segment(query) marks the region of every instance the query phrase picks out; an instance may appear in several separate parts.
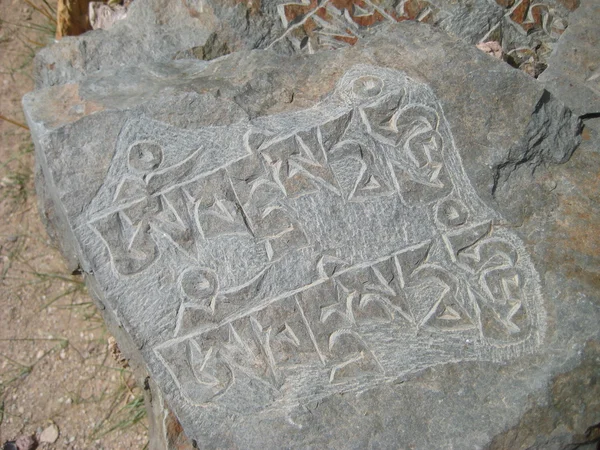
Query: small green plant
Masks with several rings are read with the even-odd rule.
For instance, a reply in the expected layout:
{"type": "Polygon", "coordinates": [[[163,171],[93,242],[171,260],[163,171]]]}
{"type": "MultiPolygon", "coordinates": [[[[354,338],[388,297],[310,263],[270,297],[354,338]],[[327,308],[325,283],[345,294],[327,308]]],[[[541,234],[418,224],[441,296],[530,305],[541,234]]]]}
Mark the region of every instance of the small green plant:
{"type": "Polygon", "coordinates": [[[67,339],[61,338],[14,338],[10,339],[0,339],[0,342],[8,342],[13,345],[23,341],[32,342],[45,341],[56,342],[51,348],[44,352],[31,363],[29,364],[22,362],[3,354],[0,354],[0,359],[4,359],[9,363],[8,368],[0,374],[0,424],[1,424],[5,413],[4,408],[5,399],[8,389],[15,384],[24,380],[27,376],[31,374],[37,364],[45,358],[52,352],[66,348],[69,343],[67,339]]]}
{"type": "Polygon", "coordinates": [[[0,201],[8,200],[13,202],[13,206],[16,207],[23,205],[28,199],[33,189],[32,181],[31,156],[33,149],[33,145],[31,144],[23,147],[14,155],[6,161],[0,164],[0,201]]]}
{"type": "Polygon", "coordinates": [[[128,369],[119,369],[121,377],[121,385],[114,395],[110,406],[105,416],[95,427],[90,436],[90,440],[96,440],[116,431],[121,431],[136,426],[146,427],[144,420],[146,417],[146,410],[144,402],[143,391],[133,382],[133,375],[128,369]]]}
{"type": "MultiPolygon", "coordinates": [[[[6,31],[1,38],[4,43],[14,39],[18,41],[22,44],[22,51],[15,60],[9,63],[7,59],[2,66],[6,68],[1,73],[10,75],[14,79],[17,74],[31,78],[31,65],[36,52],[53,41],[56,35],[57,21],[55,8],[46,0],[22,0],[32,9],[31,20],[25,20],[14,22],[0,18],[0,28],[6,31]]],[[[9,117],[0,110],[0,120],[5,121],[21,128],[28,129],[27,125],[17,120],[13,117],[9,117]]]]}
{"type": "Polygon", "coordinates": [[[30,172],[26,170],[22,171],[10,172],[0,182],[0,198],[9,199],[13,200],[16,204],[22,204],[26,202],[29,196],[28,186],[31,176],[30,172]]]}
{"type": "Polygon", "coordinates": [[[31,0],[24,0],[27,4],[40,14],[47,19],[48,23],[56,25],[57,20],[56,19],[56,10],[51,6],[47,0],[43,0],[37,3],[31,0]]]}
{"type": "MultiPolygon", "coordinates": [[[[56,9],[46,0],[22,0],[29,6],[30,6],[37,17],[34,20],[20,23],[7,21],[3,19],[0,19],[0,24],[5,24],[12,28],[12,31],[19,30],[32,30],[37,32],[43,36],[41,37],[54,37],[56,33],[57,21],[56,9]]],[[[37,42],[28,37],[29,38],[25,38],[30,44],[41,48],[47,44],[37,42]]],[[[21,38],[19,35],[17,38],[21,38]]]]}

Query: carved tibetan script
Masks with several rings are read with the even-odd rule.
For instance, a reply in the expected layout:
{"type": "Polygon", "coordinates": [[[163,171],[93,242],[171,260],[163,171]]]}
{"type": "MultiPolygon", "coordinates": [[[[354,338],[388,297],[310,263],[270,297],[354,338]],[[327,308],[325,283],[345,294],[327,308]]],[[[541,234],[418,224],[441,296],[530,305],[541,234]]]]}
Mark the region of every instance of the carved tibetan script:
{"type": "MultiPolygon", "coordinates": [[[[366,29],[381,22],[393,23],[410,20],[433,24],[438,24],[452,20],[454,14],[464,14],[462,8],[456,8],[456,2],[438,2],[423,0],[400,0],[385,2],[369,0],[282,0],[277,6],[277,12],[284,31],[274,43],[286,37],[296,50],[312,53],[318,49],[328,49],[332,50],[356,44],[366,29]]],[[[523,48],[514,41],[528,34],[536,34],[546,43],[556,41],[567,27],[566,13],[559,8],[552,7],[552,3],[545,0],[496,0],[496,3],[505,9],[503,19],[497,21],[479,42],[485,42],[493,36],[501,36],[507,47],[517,54],[523,53],[528,47],[523,48]]],[[[476,8],[469,14],[482,14],[476,8]]]]}
{"type": "Polygon", "coordinates": [[[307,110],[265,117],[227,127],[209,127],[191,132],[147,119],[132,120],[123,127],[107,181],[92,203],[87,222],[109,255],[115,279],[128,280],[142,275],[156,265],[169,264],[178,271],[172,282],[179,304],[171,338],[154,348],[154,354],[180,393],[190,404],[257,409],[285,408],[346,391],[357,391],[405,376],[432,365],[465,360],[502,360],[534,349],[542,340],[545,322],[538,276],[521,241],[508,230],[493,224],[498,216],[478,198],[465,173],[442,109],[431,90],[395,70],[358,65],[344,75],[327,99],[307,110]],[[252,401],[237,402],[241,396],[252,401]]]}

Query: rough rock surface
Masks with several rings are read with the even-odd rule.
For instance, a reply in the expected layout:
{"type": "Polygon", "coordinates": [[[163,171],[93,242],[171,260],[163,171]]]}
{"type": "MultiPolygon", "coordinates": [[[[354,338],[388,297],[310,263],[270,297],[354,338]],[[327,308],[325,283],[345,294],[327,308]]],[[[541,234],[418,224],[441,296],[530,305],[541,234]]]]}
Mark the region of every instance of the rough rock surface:
{"type": "Polygon", "coordinates": [[[107,31],[98,30],[76,38],[67,38],[41,51],[36,59],[36,80],[38,88],[78,81],[87,74],[103,68],[129,66],[150,61],[164,62],[183,57],[210,59],[235,50],[271,48],[282,54],[300,53],[309,54],[322,49],[333,50],[353,45],[375,28],[400,21],[415,20],[435,25],[471,44],[493,40],[499,42],[513,65],[540,72],[556,41],[567,26],[570,9],[557,0],[529,1],[460,0],[449,2],[445,0],[249,0],[137,0],[130,5],[127,19],[119,22],[107,31]]]}
{"type": "Polygon", "coordinates": [[[41,50],[35,58],[35,81],[38,88],[79,81],[86,75],[101,69],[143,64],[149,61],[159,62],[170,61],[176,52],[204,45],[211,33],[210,17],[197,18],[190,14],[181,1],[160,0],[134,1],[128,10],[126,19],[118,21],[108,30],[98,29],[76,37],[64,37],[57,43],[41,50]]]}
{"type": "Polygon", "coordinates": [[[549,60],[549,67],[539,78],[550,91],[558,97],[575,112],[581,115],[600,115],[600,27],[598,23],[600,16],[600,3],[594,0],[583,0],[578,10],[571,16],[574,26],[567,29],[549,60]]]}
{"type": "Polygon", "coordinates": [[[572,442],[598,419],[599,405],[591,399],[582,413],[569,401],[570,383],[587,381],[590,398],[597,398],[597,348],[600,335],[597,175],[600,164],[597,151],[574,152],[580,140],[581,121],[529,76],[428,25],[406,22],[371,30],[353,46],[333,52],[282,55],[278,49],[234,53],[211,62],[186,59],[110,68],[79,78],[79,83],[48,87],[24,97],[24,108],[35,140],[42,208],[73,267],[80,267],[123,350],[132,363],[143,365],[198,448],[409,448],[502,448],[505,443],[551,448],[549,443],[572,442]],[[538,431],[535,418],[546,414],[555,422],[538,431]]]}
{"type": "Polygon", "coordinates": [[[91,2],[89,9],[89,19],[92,29],[110,29],[117,21],[125,19],[127,15],[127,6],[116,4],[108,4],[101,2],[91,2]]]}

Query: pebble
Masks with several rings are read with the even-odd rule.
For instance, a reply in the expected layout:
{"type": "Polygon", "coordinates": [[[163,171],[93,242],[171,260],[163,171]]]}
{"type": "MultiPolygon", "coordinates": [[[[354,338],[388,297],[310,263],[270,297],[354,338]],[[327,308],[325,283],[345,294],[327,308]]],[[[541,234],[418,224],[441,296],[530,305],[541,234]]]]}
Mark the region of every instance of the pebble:
{"type": "Polygon", "coordinates": [[[42,432],[39,439],[40,443],[52,443],[56,442],[59,436],[59,431],[58,427],[54,424],[52,424],[42,431],[42,432]]]}
{"type": "Polygon", "coordinates": [[[20,436],[15,442],[16,448],[19,450],[33,450],[37,448],[37,442],[34,436],[20,436]]]}

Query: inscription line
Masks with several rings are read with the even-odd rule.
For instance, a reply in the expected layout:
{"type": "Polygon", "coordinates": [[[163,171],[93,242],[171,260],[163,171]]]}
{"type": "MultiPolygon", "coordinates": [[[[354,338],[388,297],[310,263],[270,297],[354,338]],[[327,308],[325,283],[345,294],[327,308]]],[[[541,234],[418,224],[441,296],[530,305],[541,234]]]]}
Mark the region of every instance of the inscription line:
{"type": "Polygon", "coordinates": [[[325,358],[317,344],[316,338],[313,332],[307,319],[303,309],[298,300],[297,294],[295,300],[300,312],[303,321],[306,327],[314,347],[323,365],[327,364],[326,363],[325,358]]]}
{"type": "Polygon", "coordinates": [[[183,187],[204,178],[214,174],[221,170],[225,169],[231,165],[253,155],[247,154],[239,158],[230,161],[209,171],[203,172],[197,176],[183,182],[176,183],[146,196],[121,204],[116,207],[108,208],[102,210],[101,213],[92,214],[88,219],[88,224],[96,222],[113,214],[129,208],[138,204],[149,198],[155,198],[168,193],[180,187],[183,187]]]}
{"type": "MultiPolygon", "coordinates": [[[[157,346],[157,348],[174,344],[187,340],[217,329],[223,326],[262,310],[272,304],[295,295],[324,283],[333,278],[354,270],[363,269],[384,261],[399,254],[419,248],[425,243],[421,242],[375,260],[364,262],[354,265],[335,273],[332,277],[318,279],[309,284],[303,286],[299,288],[287,291],[269,299],[264,299],[257,305],[250,309],[240,311],[226,317],[221,321],[201,330],[197,330],[181,336],[169,340],[157,346]]],[[[269,266],[256,277],[244,286],[248,285],[267,271],[271,266],[269,266]]],[[[237,286],[235,290],[222,291],[228,293],[232,293],[239,290],[237,286]]],[[[429,241],[424,242],[429,244],[429,241]]]]}

